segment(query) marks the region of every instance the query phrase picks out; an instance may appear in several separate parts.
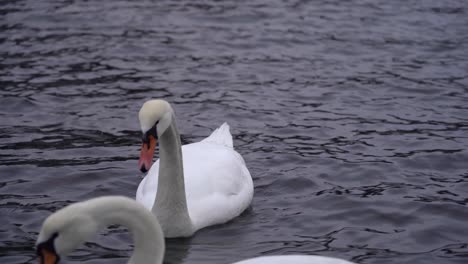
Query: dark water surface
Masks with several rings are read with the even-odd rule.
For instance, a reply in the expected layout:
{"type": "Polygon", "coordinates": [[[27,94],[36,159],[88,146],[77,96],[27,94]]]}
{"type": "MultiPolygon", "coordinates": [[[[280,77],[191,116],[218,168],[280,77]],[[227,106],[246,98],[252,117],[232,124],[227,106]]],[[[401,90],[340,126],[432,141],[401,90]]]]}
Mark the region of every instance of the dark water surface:
{"type": "MultiPolygon", "coordinates": [[[[133,197],[142,176],[137,167],[140,139],[137,111],[146,99],[160,97],[172,102],[176,111],[179,129],[185,143],[201,140],[224,121],[230,123],[236,149],[243,155],[254,178],[255,194],[251,209],[230,223],[200,231],[192,239],[169,239],[166,262],[171,263],[227,263],[260,255],[303,253],[341,257],[361,263],[468,263],[468,2],[460,0],[328,1],[110,1],[10,1],[2,0],[0,6],[0,263],[35,263],[34,243],[42,221],[52,212],[70,203],[98,196],[119,194],[133,197]]],[[[133,248],[130,236],[123,227],[111,227],[70,255],[66,263],[125,263],[133,248]]]]}

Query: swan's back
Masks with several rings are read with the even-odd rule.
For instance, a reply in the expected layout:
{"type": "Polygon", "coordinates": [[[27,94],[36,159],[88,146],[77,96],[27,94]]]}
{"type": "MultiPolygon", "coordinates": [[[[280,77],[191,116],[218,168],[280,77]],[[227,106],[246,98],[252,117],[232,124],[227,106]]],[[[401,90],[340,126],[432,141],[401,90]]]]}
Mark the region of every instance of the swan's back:
{"type": "Polygon", "coordinates": [[[211,143],[217,145],[219,145],[233,148],[233,143],[232,136],[230,132],[230,128],[228,124],[225,122],[218,128],[213,131],[210,136],[209,136],[201,141],[199,142],[211,143]]]}
{"type": "Polygon", "coordinates": [[[201,142],[192,144],[183,147],[183,155],[187,158],[187,162],[184,161],[184,173],[189,177],[185,177],[187,199],[189,212],[194,225],[200,228],[210,225],[224,223],[237,216],[248,207],[252,199],[253,193],[253,184],[251,176],[241,156],[234,149],[222,146],[201,142]]]}

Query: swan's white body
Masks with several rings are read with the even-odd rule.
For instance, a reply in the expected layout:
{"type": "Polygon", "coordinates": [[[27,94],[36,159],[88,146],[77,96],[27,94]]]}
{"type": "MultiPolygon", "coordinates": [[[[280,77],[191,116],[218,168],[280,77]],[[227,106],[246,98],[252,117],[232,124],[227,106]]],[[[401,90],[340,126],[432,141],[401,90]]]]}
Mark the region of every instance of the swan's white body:
{"type": "MultiPolygon", "coordinates": [[[[140,111],[139,118],[144,137],[151,138],[151,132],[159,143],[159,151],[160,159],[151,166],[151,161],[148,161],[148,154],[142,154],[140,160],[143,167],[150,170],[139,186],[136,195],[136,200],[155,213],[164,231],[165,237],[182,237],[190,236],[196,231],[207,226],[224,223],[238,216],[250,205],[253,195],[253,185],[252,178],[241,155],[234,150],[232,136],[229,131],[229,126],[225,123],[213,132],[210,136],[199,142],[181,146],[180,139],[175,123],[175,116],[170,104],[162,100],[150,100],[145,103],[140,111]],[[157,134],[153,132],[153,127],[157,134]]],[[[143,142],[142,153],[147,153],[145,142],[153,142],[149,140],[143,142]]]]}
{"type": "Polygon", "coordinates": [[[296,255],[286,255],[284,256],[270,256],[260,257],[249,259],[234,263],[232,264],[291,264],[354,264],[348,261],[336,258],[321,256],[296,255]]]}
{"type": "MultiPolygon", "coordinates": [[[[229,126],[225,123],[207,138],[202,141],[182,146],[183,166],[184,179],[188,211],[191,220],[196,230],[212,225],[224,223],[236,217],[249,206],[253,195],[253,185],[251,176],[241,155],[235,151],[232,145],[232,137],[229,131],[229,126]]],[[[154,204],[158,187],[159,173],[159,159],[152,166],[146,177],[140,182],[136,195],[136,200],[143,204],[146,208],[151,209],[154,204]]]]}
{"type": "MultiPolygon", "coordinates": [[[[133,236],[134,251],[128,263],[135,264],[162,264],[165,250],[165,242],[161,227],[156,217],[149,211],[133,200],[122,196],[105,196],[74,204],[65,207],[48,217],[43,224],[36,243],[37,251],[40,257],[40,264],[53,264],[58,263],[60,259],[70,253],[102,228],[111,225],[117,224],[126,226],[133,236]]],[[[235,264],[340,264],[354,264],[347,261],[329,257],[297,255],[289,256],[271,256],[254,258],[234,263],[235,264]]]]}

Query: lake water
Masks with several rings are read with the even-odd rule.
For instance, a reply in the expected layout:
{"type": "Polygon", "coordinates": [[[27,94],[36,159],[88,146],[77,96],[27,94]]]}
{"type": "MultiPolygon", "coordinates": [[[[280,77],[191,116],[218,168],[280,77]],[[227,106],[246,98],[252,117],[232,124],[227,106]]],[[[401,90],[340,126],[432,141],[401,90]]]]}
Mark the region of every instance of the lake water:
{"type": "MultiPolygon", "coordinates": [[[[166,263],[228,263],[261,255],[301,253],[340,257],[360,263],[468,263],[468,3],[462,0],[290,1],[257,0],[247,1],[144,1],[2,0],[0,7],[0,263],[36,263],[34,245],[41,223],[49,214],[70,203],[104,195],[125,195],[133,198],[143,176],[137,166],[141,141],[137,113],[143,102],[151,98],[164,98],[172,103],[177,115],[177,122],[184,144],[201,140],[225,121],[230,123],[236,149],[242,154],[253,176],[255,193],[251,208],[234,221],[199,231],[191,239],[172,239],[167,241],[166,263]]],[[[109,227],[66,259],[66,263],[125,263],[133,250],[131,238],[124,227],[109,227]]]]}

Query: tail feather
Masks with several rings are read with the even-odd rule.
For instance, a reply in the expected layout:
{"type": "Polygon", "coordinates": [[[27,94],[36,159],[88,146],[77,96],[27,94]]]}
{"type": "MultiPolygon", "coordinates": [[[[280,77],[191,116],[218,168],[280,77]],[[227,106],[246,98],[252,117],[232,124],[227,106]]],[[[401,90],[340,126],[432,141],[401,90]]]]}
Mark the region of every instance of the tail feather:
{"type": "Polygon", "coordinates": [[[228,124],[225,122],[218,128],[213,131],[210,136],[209,136],[201,141],[202,142],[208,142],[216,144],[222,145],[233,148],[233,143],[232,136],[230,132],[230,128],[228,124]]]}

